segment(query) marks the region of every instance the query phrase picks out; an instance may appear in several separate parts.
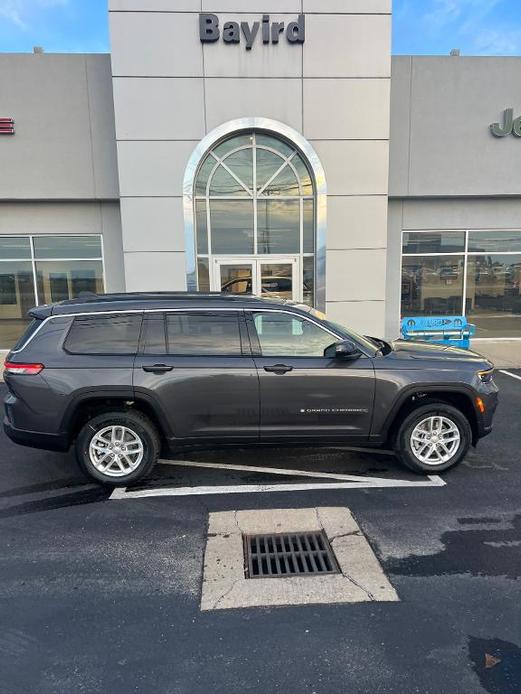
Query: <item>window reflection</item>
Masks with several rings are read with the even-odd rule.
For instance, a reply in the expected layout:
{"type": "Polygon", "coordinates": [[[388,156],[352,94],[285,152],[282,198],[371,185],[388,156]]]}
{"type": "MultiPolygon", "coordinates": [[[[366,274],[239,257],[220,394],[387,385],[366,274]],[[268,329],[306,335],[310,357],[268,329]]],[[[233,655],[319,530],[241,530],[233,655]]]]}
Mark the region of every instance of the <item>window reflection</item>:
{"type": "Polygon", "coordinates": [[[508,255],[494,254],[483,256],[470,256],[468,261],[467,280],[467,313],[471,321],[477,325],[477,337],[521,337],[521,255],[508,255]]]}
{"type": "Polygon", "coordinates": [[[287,164],[283,170],[277,175],[263,191],[261,195],[270,196],[298,196],[300,193],[299,183],[292,168],[287,164]]]}
{"type": "Polygon", "coordinates": [[[16,259],[21,260],[25,259],[30,260],[31,256],[30,237],[0,237],[0,260],[16,259]]]}
{"type": "Polygon", "coordinates": [[[403,253],[446,253],[463,252],[465,249],[465,231],[430,231],[428,232],[407,232],[403,234],[403,253]]]}
{"type": "Polygon", "coordinates": [[[325,349],[335,342],[335,338],[310,321],[281,313],[254,313],[254,320],[263,357],[305,357],[323,357],[325,349]]]}
{"type": "Polygon", "coordinates": [[[462,310],[463,276],[463,270],[464,260],[463,256],[447,256],[427,257],[404,257],[402,273],[402,315],[460,315],[462,310]]]}
{"type": "Polygon", "coordinates": [[[195,205],[196,211],[197,250],[198,254],[206,255],[208,252],[208,238],[206,200],[197,200],[195,205]]]}
{"type": "Polygon", "coordinates": [[[197,263],[198,281],[199,290],[202,292],[210,292],[209,266],[208,258],[199,258],[197,263]]]}
{"type": "Polygon", "coordinates": [[[267,297],[291,300],[293,297],[293,269],[291,264],[281,264],[262,263],[260,268],[261,272],[261,295],[267,297]]]}
{"type": "Polygon", "coordinates": [[[253,190],[253,150],[251,148],[241,150],[232,154],[225,159],[225,164],[242,182],[249,190],[253,190]]]}
{"type": "Polygon", "coordinates": [[[46,235],[28,236],[0,237],[0,348],[10,348],[16,343],[28,323],[27,312],[38,304],[57,302],[77,296],[83,292],[103,293],[104,287],[101,237],[97,235],[67,236],[63,235],[46,235]],[[31,247],[34,247],[34,260],[31,259],[31,247]]]}
{"type": "Polygon", "coordinates": [[[0,262],[0,347],[10,347],[15,344],[26,328],[29,322],[27,312],[36,305],[32,267],[31,262],[18,261],[0,262]]]}
{"type": "Polygon", "coordinates": [[[211,200],[210,207],[212,250],[213,254],[253,254],[253,232],[254,228],[253,217],[253,201],[239,200],[234,201],[216,200],[211,200]]]}
{"type": "Polygon", "coordinates": [[[300,252],[300,204],[298,200],[292,201],[258,200],[258,253],[265,254],[278,254],[289,253],[296,254],[300,252]]]}
{"type": "Polygon", "coordinates": [[[103,280],[102,263],[98,261],[47,261],[37,263],[36,268],[38,292],[40,303],[52,303],[77,297],[84,293],[103,293],[103,280]]]}
{"type": "Polygon", "coordinates": [[[256,152],[257,185],[259,192],[277,172],[284,165],[284,161],[281,157],[270,151],[258,148],[256,152]]]}
{"type": "Polygon", "coordinates": [[[508,252],[517,251],[521,252],[521,233],[518,231],[471,231],[469,234],[469,244],[468,248],[469,252],[508,252]]]}
{"type": "Polygon", "coordinates": [[[303,302],[312,307],[314,306],[314,280],[315,276],[314,265],[314,257],[305,257],[303,260],[303,302]]]}
{"type": "Polygon", "coordinates": [[[101,240],[99,236],[80,236],[76,237],[66,236],[39,236],[34,238],[34,251],[36,259],[56,259],[69,258],[74,259],[87,258],[101,258],[102,254],[101,245],[101,240]]]}
{"type": "Polygon", "coordinates": [[[243,185],[232,176],[224,167],[220,165],[211,178],[210,191],[210,196],[237,196],[246,197],[248,196],[248,192],[243,185]]]}
{"type": "Polygon", "coordinates": [[[315,217],[314,200],[303,200],[303,253],[314,253],[315,249],[315,228],[314,221],[315,217]]]}

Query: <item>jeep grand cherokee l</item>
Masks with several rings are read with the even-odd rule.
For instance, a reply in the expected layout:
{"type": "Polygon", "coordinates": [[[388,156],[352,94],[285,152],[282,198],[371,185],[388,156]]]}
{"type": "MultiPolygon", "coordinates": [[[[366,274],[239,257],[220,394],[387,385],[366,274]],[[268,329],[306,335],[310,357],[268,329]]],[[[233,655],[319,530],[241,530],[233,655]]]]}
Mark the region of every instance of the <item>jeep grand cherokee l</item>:
{"type": "Polygon", "coordinates": [[[126,485],[150,473],[162,449],[219,444],[288,444],[328,445],[338,443],[368,447],[392,447],[404,465],[420,473],[442,472],[462,461],[470,446],[491,431],[497,397],[492,364],[478,354],[449,347],[399,341],[389,342],[356,334],[306,306],[278,300],[246,296],[183,294],[132,294],[93,296],[32,309],[33,324],[5,360],[5,379],[9,392],[5,400],[4,430],[15,443],[64,452],[74,445],[80,466],[93,478],[108,485],[126,485]]]}

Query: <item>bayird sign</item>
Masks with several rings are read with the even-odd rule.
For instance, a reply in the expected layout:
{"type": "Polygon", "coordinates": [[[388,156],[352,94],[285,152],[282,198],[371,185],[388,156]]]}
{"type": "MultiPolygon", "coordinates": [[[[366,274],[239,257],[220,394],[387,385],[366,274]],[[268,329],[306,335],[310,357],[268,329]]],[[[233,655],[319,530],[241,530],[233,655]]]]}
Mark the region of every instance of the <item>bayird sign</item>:
{"type": "Polygon", "coordinates": [[[246,50],[251,50],[258,36],[260,41],[264,44],[278,44],[281,35],[285,35],[287,40],[291,44],[303,44],[305,40],[305,15],[299,15],[296,21],[289,22],[286,27],[285,22],[277,21],[271,22],[269,14],[263,15],[262,20],[250,23],[245,21],[240,22],[232,21],[225,22],[221,28],[218,16],[214,14],[200,13],[199,20],[200,39],[202,43],[213,43],[219,41],[221,37],[225,44],[239,44],[244,42],[246,50]]]}

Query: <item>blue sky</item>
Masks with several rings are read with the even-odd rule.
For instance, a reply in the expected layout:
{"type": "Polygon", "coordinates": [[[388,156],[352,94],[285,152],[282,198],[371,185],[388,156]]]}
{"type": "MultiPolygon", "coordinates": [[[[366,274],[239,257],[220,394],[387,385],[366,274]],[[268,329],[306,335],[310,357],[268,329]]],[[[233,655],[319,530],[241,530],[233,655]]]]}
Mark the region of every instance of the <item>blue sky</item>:
{"type": "MultiPolygon", "coordinates": [[[[463,55],[521,55],[521,13],[519,0],[394,0],[393,41],[393,53],[398,54],[448,54],[452,48],[460,48],[463,55]]],[[[42,46],[49,52],[101,52],[109,50],[107,19],[107,0],[0,0],[0,52],[31,51],[34,45],[42,46]]]]}

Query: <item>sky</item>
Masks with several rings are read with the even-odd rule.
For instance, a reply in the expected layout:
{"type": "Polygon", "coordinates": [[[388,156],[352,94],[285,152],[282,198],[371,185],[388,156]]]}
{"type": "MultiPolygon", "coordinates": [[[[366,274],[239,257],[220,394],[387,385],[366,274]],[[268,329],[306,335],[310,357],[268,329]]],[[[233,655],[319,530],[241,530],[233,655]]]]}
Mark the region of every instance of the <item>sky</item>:
{"type": "MultiPolygon", "coordinates": [[[[393,0],[393,54],[448,54],[452,48],[460,48],[462,55],[521,55],[521,12],[519,0],[393,0]]],[[[41,46],[48,52],[109,52],[107,0],[0,0],[0,52],[31,52],[34,46],[41,46]]]]}

